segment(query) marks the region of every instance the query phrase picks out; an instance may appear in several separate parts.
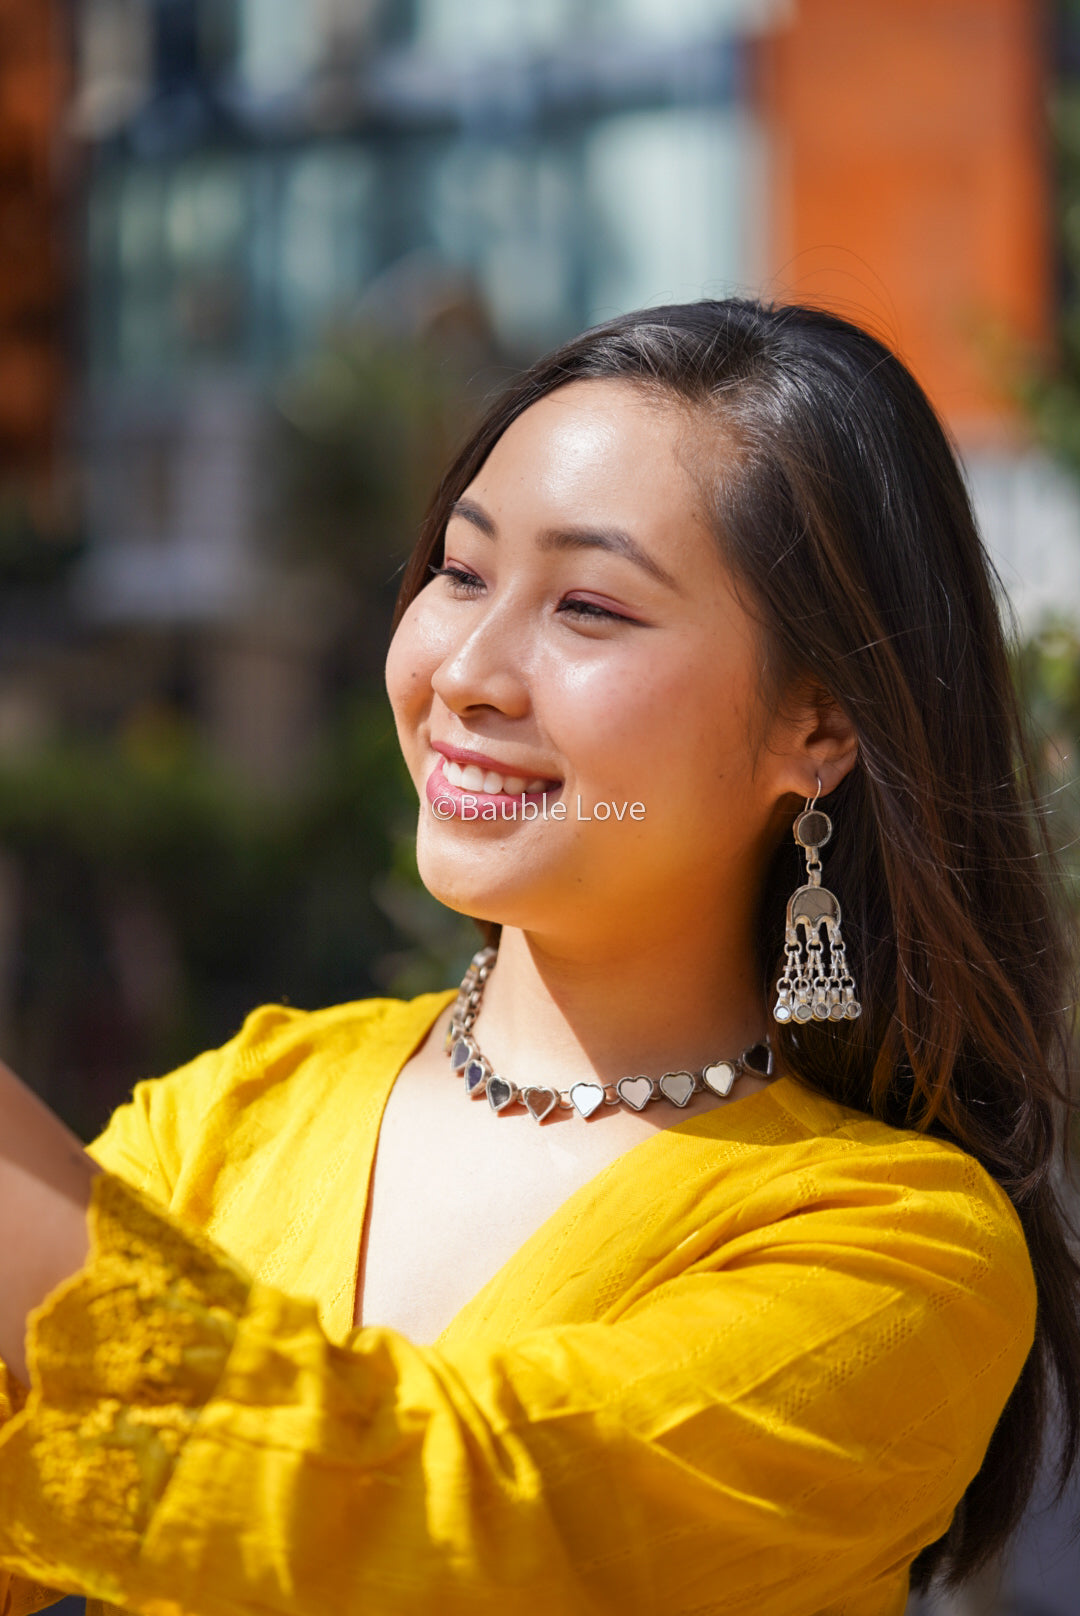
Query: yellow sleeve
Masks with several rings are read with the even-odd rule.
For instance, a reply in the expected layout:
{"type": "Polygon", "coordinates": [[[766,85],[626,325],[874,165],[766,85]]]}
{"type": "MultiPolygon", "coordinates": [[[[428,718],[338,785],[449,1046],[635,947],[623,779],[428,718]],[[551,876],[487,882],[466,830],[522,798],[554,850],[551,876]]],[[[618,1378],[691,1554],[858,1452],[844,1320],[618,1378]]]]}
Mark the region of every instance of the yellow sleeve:
{"type": "Polygon", "coordinates": [[[895,1579],[921,1546],[939,1536],[979,1462],[1034,1335],[1034,1281],[1017,1222],[997,1188],[961,1153],[931,1147],[880,1177],[856,1149],[804,1190],[798,1211],[760,1227],[748,1206],[744,1230],[719,1251],[692,1251],[683,1270],[607,1322],[544,1327],[508,1340],[421,1348],[391,1330],[366,1326],[337,1347],[321,1332],[314,1304],[253,1283],[226,1257],[107,1173],[94,1184],[91,1259],[37,1311],[30,1333],[32,1396],[0,1440],[0,1564],[153,1616],[377,1611],[388,1616],[506,1616],[715,1612],[807,1616],[895,1579]]]}
{"type": "MultiPolygon", "coordinates": [[[[159,1201],[167,1202],[171,1186],[167,1170],[156,1145],[152,1113],[153,1083],[139,1084],[131,1102],[117,1109],[103,1134],[88,1149],[101,1164],[126,1178],[159,1201]]],[[[58,1587],[14,1574],[0,1565],[0,1616],[27,1616],[51,1605],[66,1594],[83,1592],[78,1581],[66,1580],[58,1587]]],[[[27,1391],[0,1360],[0,1433],[25,1405],[27,1391]]],[[[201,1076],[207,1076],[208,1060],[203,1056],[201,1076]]]]}
{"type": "MultiPolygon", "coordinates": [[[[34,1580],[9,1575],[0,1567],[0,1613],[4,1616],[27,1616],[54,1603],[64,1595],[62,1590],[41,1584],[34,1580]]],[[[24,1407],[27,1390],[11,1375],[4,1364],[0,1361],[0,1430],[24,1407]]]]}
{"type": "MultiPolygon", "coordinates": [[[[235,1037],[218,1049],[208,1051],[164,1077],[137,1083],[130,1101],[116,1109],[102,1134],[86,1148],[98,1163],[163,1205],[168,1204],[183,1164],[186,1140],[226,1089],[237,1061],[245,1059],[294,1012],[281,1006],[263,1006],[249,1015],[235,1037]]],[[[0,1616],[27,1616],[55,1602],[66,1592],[82,1592],[78,1583],[55,1587],[11,1575],[0,1564],[0,1616]]],[[[0,1361],[0,1432],[24,1404],[26,1391],[0,1361]]]]}

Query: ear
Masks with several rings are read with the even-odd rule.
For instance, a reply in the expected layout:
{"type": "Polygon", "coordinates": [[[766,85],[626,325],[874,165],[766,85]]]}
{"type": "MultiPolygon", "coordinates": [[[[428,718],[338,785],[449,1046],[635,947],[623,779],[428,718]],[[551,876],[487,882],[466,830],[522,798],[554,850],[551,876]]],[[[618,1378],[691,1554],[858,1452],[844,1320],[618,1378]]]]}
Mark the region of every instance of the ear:
{"type": "Polygon", "coordinates": [[[858,756],[858,738],[852,720],[831,695],[820,686],[807,684],[792,694],[786,719],[774,742],[778,765],[778,782],[783,792],[812,799],[819,793],[826,798],[850,771],[858,756]]]}

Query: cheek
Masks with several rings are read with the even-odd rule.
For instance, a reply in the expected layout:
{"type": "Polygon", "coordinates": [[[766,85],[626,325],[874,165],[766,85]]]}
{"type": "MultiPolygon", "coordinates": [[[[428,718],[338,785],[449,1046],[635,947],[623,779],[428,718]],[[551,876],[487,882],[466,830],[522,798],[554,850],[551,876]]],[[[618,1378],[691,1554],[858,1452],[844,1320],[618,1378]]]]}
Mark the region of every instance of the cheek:
{"type": "Polygon", "coordinates": [[[609,663],[551,671],[547,689],[558,696],[552,705],[551,730],[558,726],[566,754],[579,762],[583,777],[633,796],[677,796],[745,777],[751,762],[749,715],[751,698],[743,667],[733,665],[719,653],[674,656],[667,654],[632,665],[609,663]]]}
{"type": "Polygon", "coordinates": [[[447,654],[448,638],[446,629],[422,594],[407,609],[390,643],[385,666],[385,682],[391,705],[399,721],[412,710],[422,708],[430,698],[432,674],[447,654]]]}

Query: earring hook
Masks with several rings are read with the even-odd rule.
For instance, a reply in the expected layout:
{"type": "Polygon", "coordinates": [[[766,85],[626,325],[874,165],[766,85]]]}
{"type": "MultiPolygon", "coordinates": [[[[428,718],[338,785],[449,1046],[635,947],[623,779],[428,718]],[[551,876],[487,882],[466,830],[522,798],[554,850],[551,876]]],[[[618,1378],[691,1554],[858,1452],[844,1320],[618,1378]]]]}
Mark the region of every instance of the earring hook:
{"type": "Polygon", "coordinates": [[[804,812],[809,812],[815,806],[822,791],[822,783],[819,776],[815,773],[815,778],[817,786],[817,790],[812,800],[808,797],[805,803],[804,812]]]}

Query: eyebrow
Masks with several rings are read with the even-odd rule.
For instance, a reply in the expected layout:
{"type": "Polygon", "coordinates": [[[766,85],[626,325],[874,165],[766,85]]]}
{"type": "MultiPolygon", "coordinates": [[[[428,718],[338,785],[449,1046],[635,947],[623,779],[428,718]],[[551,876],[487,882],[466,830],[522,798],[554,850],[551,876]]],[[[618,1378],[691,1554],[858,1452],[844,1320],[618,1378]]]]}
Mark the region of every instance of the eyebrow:
{"type": "MultiPolygon", "coordinates": [[[[543,550],[601,549],[628,559],[656,580],[677,593],[682,593],[681,587],[673,576],[657,561],[624,529],[608,525],[596,526],[576,526],[546,529],[538,535],[538,547],[543,550]]],[[[468,522],[488,538],[496,540],[498,536],[497,526],[488,513],[470,498],[460,498],[450,507],[449,517],[458,517],[468,522]]]]}

